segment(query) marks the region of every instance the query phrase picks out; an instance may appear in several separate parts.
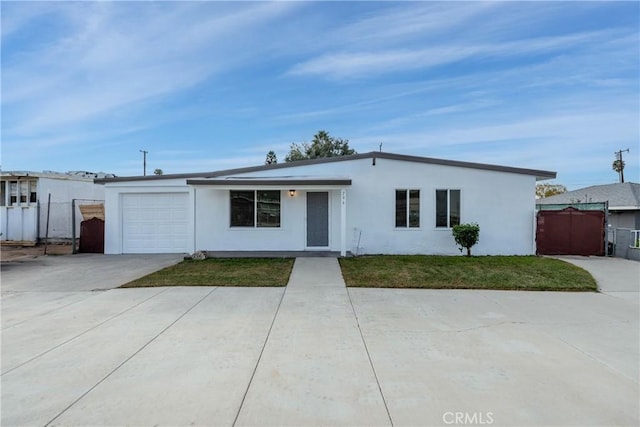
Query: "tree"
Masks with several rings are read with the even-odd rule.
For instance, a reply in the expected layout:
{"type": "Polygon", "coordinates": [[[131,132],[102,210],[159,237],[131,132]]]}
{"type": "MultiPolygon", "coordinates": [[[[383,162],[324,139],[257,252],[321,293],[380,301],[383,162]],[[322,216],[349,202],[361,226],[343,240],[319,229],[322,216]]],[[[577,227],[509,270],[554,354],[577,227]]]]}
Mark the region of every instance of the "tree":
{"type": "Polygon", "coordinates": [[[153,175],[163,175],[163,170],[159,168],[156,168],[153,173],[155,174],[153,175]]]}
{"type": "Polygon", "coordinates": [[[266,156],[265,163],[267,165],[276,164],[278,163],[276,153],[272,150],[268,152],[266,156]]]}
{"type": "Polygon", "coordinates": [[[356,154],[356,151],[349,147],[349,142],[347,139],[331,137],[328,132],[321,130],[313,138],[311,143],[304,142],[299,144],[295,143],[291,144],[290,150],[285,159],[286,163],[300,160],[320,158],[342,156],[356,154]]]}
{"type": "Polygon", "coordinates": [[[620,182],[624,183],[624,175],[623,170],[624,172],[625,163],[624,161],[620,159],[615,159],[612,165],[612,169],[618,173],[620,177],[620,182]]]}
{"type": "Polygon", "coordinates": [[[536,197],[537,199],[542,198],[549,197],[554,195],[561,194],[567,192],[567,188],[563,185],[559,184],[553,184],[544,183],[540,184],[537,184],[535,189],[536,197]]]}
{"type": "Polygon", "coordinates": [[[479,239],[479,233],[480,229],[478,223],[471,223],[469,224],[461,224],[453,226],[452,232],[455,242],[460,248],[461,253],[463,248],[467,248],[467,256],[471,256],[471,247],[477,243],[479,239]]]}

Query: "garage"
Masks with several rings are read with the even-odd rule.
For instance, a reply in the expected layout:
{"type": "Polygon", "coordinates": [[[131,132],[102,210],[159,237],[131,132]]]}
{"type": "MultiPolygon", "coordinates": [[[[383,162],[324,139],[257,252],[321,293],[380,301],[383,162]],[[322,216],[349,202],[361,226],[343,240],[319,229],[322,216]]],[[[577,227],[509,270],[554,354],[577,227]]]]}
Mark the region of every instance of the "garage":
{"type": "Polygon", "coordinates": [[[188,253],[188,229],[189,225],[188,210],[188,202],[189,198],[187,191],[178,193],[148,193],[122,194],[121,204],[122,208],[122,253],[188,253]]]}

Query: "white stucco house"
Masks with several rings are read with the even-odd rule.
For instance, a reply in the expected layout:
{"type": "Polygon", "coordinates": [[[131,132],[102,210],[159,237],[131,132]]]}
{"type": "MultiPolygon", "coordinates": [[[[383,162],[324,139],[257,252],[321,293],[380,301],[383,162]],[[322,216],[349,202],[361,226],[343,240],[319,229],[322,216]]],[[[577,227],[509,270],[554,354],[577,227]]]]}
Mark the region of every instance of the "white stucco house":
{"type": "Polygon", "coordinates": [[[105,253],[191,253],[197,251],[325,251],[359,254],[459,254],[450,228],[457,223],[477,222],[481,228],[479,244],[474,248],[474,254],[534,254],[535,185],[538,180],[555,178],[555,172],[402,155],[380,152],[226,170],[206,173],[101,179],[94,181],[105,186],[105,253]]]}
{"type": "MultiPolygon", "coordinates": [[[[45,238],[47,215],[49,215],[48,237],[54,241],[70,241],[73,235],[72,218],[72,200],[89,200],[101,203],[104,198],[104,186],[94,184],[94,178],[114,175],[81,171],[65,172],[1,171],[0,176],[0,239],[3,243],[14,244],[34,244],[45,238]],[[47,205],[51,194],[51,207],[47,205]]],[[[79,214],[75,219],[77,232],[82,218],[79,214]]]]}

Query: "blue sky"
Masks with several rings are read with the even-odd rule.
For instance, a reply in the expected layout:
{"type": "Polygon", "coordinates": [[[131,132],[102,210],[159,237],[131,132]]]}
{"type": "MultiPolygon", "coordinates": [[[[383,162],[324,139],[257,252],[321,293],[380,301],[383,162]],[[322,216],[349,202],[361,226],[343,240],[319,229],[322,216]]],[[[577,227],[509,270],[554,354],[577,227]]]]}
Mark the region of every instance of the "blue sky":
{"type": "Polygon", "coordinates": [[[106,171],[122,176],[142,174],[142,149],[148,150],[148,172],[160,167],[166,173],[196,172],[263,164],[266,152],[273,148],[282,162],[292,142],[308,141],[320,129],[347,140],[360,153],[379,149],[390,152],[558,171],[558,181],[571,189],[618,181],[610,166],[618,149],[631,149],[625,154],[625,180],[640,182],[639,2],[394,2],[1,2],[2,21],[2,170],[106,171]]]}

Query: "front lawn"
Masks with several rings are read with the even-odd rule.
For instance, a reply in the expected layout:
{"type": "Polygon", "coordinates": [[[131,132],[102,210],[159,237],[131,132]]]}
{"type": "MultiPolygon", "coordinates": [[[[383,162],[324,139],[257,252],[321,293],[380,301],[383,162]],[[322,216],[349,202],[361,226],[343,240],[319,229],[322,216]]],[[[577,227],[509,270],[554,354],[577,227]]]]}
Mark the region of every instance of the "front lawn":
{"type": "Polygon", "coordinates": [[[237,258],[229,259],[185,260],[176,265],[161,270],[121,286],[125,288],[140,287],[175,286],[283,286],[287,284],[294,260],[278,258],[237,258]]]}
{"type": "Polygon", "coordinates": [[[456,256],[368,256],[339,259],[346,285],[352,287],[417,288],[448,289],[480,289],[558,291],[597,291],[597,285],[592,276],[585,270],[563,261],[551,258],[532,256],[480,256],[476,257],[456,256]]]}

